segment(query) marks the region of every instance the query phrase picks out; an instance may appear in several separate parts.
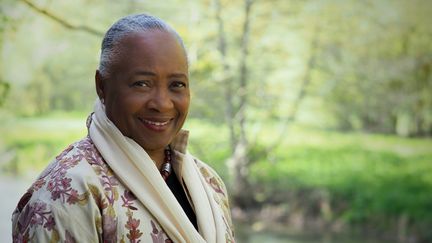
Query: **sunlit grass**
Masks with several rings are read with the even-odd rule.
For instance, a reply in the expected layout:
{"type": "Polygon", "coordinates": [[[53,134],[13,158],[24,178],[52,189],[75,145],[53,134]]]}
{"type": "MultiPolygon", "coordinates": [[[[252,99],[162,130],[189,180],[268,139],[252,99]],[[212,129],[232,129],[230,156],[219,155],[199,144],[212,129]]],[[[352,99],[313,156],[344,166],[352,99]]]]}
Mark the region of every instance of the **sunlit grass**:
{"type": "Polygon", "coordinates": [[[29,173],[34,174],[41,170],[58,154],[69,144],[86,135],[85,119],[77,119],[29,118],[21,118],[12,120],[4,121],[3,125],[0,129],[1,136],[0,141],[0,158],[3,162],[1,165],[2,169],[7,172],[23,174],[29,173]],[[13,155],[8,161],[3,161],[4,154],[13,155]]]}

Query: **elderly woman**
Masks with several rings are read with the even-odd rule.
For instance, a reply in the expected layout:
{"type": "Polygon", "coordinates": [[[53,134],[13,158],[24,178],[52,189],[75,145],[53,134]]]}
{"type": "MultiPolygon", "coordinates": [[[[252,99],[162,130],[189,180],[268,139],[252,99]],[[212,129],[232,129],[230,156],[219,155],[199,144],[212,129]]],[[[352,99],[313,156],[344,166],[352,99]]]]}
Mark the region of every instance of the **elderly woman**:
{"type": "Polygon", "coordinates": [[[87,122],[89,136],[71,145],[56,158],[39,177],[21,199],[12,216],[14,242],[47,242],[51,241],[74,242],[234,242],[226,189],[220,178],[210,167],[186,152],[188,132],[181,129],[187,116],[190,100],[188,62],[182,40],[174,30],[160,19],[148,15],[140,14],[123,17],[107,31],[102,43],[100,66],[95,75],[96,90],[99,98],[87,122]]]}

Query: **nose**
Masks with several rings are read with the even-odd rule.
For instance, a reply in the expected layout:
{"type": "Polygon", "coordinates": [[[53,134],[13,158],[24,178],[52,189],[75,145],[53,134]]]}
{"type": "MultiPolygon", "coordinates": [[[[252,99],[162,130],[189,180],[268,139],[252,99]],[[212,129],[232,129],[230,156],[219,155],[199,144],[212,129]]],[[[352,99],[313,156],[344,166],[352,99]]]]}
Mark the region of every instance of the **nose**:
{"type": "Polygon", "coordinates": [[[169,90],[162,88],[155,88],[152,93],[151,91],[151,96],[147,104],[148,108],[154,110],[154,111],[163,112],[171,110],[174,106],[172,98],[170,94],[169,90]]]}

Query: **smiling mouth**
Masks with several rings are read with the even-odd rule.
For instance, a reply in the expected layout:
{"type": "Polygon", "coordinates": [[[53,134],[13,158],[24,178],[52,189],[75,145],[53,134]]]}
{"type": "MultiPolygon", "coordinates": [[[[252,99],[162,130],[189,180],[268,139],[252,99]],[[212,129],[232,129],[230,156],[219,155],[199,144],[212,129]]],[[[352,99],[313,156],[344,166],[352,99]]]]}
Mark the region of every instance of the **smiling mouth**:
{"type": "Polygon", "coordinates": [[[168,120],[164,122],[159,122],[153,121],[142,119],[141,121],[147,124],[158,126],[163,126],[168,124],[171,120],[168,120]]]}
{"type": "Polygon", "coordinates": [[[173,119],[169,119],[164,121],[162,120],[158,121],[145,119],[141,118],[138,119],[148,128],[152,130],[160,131],[164,130],[167,126],[173,119]]]}

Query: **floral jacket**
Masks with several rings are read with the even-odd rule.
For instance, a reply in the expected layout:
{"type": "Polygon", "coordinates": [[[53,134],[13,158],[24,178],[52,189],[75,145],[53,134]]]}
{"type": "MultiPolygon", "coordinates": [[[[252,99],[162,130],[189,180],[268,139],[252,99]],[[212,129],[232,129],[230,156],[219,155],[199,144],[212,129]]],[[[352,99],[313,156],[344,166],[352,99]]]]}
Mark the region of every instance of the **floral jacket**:
{"type": "MultiPolygon", "coordinates": [[[[172,242],[157,221],[116,176],[103,159],[90,138],[87,137],[71,145],[57,157],[45,170],[21,198],[12,216],[12,233],[14,242],[153,242],[172,242]]],[[[195,160],[203,177],[213,190],[217,201],[223,212],[224,221],[227,227],[226,236],[226,242],[234,242],[232,226],[225,186],[219,177],[210,167],[199,160],[195,160]]]]}

